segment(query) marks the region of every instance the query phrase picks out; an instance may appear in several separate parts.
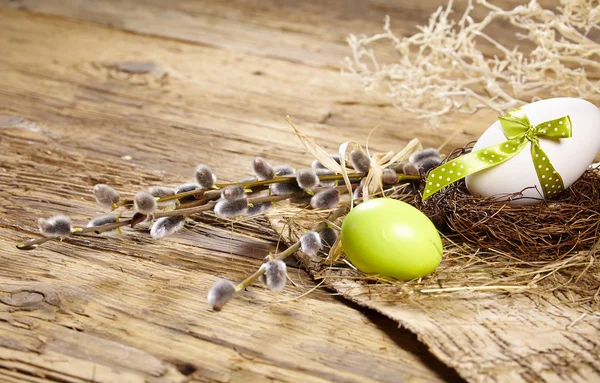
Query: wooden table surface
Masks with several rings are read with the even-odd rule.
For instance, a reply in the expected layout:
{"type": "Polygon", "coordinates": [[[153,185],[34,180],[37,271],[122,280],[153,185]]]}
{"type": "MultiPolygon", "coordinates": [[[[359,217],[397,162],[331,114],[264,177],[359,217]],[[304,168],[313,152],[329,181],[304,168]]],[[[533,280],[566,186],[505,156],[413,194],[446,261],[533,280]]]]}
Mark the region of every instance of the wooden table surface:
{"type": "Polygon", "coordinates": [[[303,131],[331,151],[346,139],[363,142],[372,127],[382,124],[371,145],[378,150],[398,150],[416,136],[427,146],[436,146],[451,136],[448,147],[457,147],[477,137],[485,127],[455,117],[437,129],[425,129],[425,123],[397,110],[384,95],[364,93],[359,84],[340,74],[340,62],[350,51],[344,40],[349,33],[379,33],[387,13],[400,34],[414,33],[438,5],[435,1],[341,0],[326,2],[310,1],[92,0],[0,0],[0,382],[239,382],[262,381],[285,382],[461,382],[461,378],[428,353],[416,337],[379,314],[363,310],[321,288],[295,301],[315,285],[301,269],[291,269],[290,276],[295,283],[276,296],[255,284],[216,314],[205,304],[208,287],[220,277],[241,280],[261,264],[261,258],[276,247],[278,236],[265,222],[263,230],[241,221],[233,224],[202,216],[176,236],[154,242],[146,233],[128,231],[125,235],[85,236],[47,244],[27,253],[15,249],[17,241],[37,235],[36,219],[64,212],[80,225],[99,212],[90,193],[94,183],[108,183],[127,196],[152,185],[176,185],[190,179],[195,165],[203,162],[213,168],[221,180],[233,181],[249,174],[252,157],[263,156],[271,162],[307,166],[312,160],[283,119],[288,113],[303,131]]]}

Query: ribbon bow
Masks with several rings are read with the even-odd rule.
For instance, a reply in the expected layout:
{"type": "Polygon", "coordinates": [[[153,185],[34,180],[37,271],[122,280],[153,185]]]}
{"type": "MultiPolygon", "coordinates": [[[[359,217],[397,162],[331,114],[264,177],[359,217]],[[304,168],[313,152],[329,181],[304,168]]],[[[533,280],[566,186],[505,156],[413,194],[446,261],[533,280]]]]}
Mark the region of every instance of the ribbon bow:
{"type": "Polygon", "coordinates": [[[566,116],[533,126],[524,112],[520,107],[499,118],[503,130],[508,140],[502,143],[490,146],[459,157],[441,165],[430,172],[427,179],[422,199],[424,200],[441,189],[467,176],[502,163],[516,155],[531,141],[531,154],[534,166],[544,194],[545,198],[553,197],[565,188],[561,177],[552,165],[539,144],[539,137],[558,138],[567,138],[572,136],[572,129],[570,117],[566,116]]]}

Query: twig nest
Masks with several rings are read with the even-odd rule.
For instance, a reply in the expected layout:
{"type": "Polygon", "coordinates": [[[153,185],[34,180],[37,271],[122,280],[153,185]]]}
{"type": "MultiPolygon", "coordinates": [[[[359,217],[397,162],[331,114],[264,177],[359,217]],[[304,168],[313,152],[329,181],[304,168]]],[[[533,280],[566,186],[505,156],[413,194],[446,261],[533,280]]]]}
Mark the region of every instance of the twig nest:
{"type": "Polygon", "coordinates": [[[407,203],[389,198],[379,198],[367,201],[354,208],[344,219],[341,232],[341,240],[343,249],[348,259],[360,270],[367,273],[393,277],[402,280],[409,280],[426,276],[435,270],[441,261],[443,250],[441,239],[435,226],[422,212],[407,203]]]}
{"type": "Polygon", "coordinates": [[[538,204],[508,204],[507,201],[524,198],[521,193],[516,193],[500,200],[497,195],[487,198],[475,197],[467,191],[464,180],[458,182],[433,195],[423,202],[418,197],[415,201],[416,205],[429,217],[442,232],[458,237],[463,241],[484,249],[507,255],[526,261],[551,260],[560,258],[575,251],[588,250],[596,243],[598,230],[600,230],[600,171],[596,169],[589,169],[572,186],[557,196],[555,200],[542,202],[538,204]]]}

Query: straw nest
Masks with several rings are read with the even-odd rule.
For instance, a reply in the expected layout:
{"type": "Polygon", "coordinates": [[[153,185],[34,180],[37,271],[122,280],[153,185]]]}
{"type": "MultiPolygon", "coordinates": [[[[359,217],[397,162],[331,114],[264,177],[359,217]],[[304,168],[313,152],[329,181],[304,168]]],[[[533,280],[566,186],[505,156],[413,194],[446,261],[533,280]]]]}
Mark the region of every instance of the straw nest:
{"type": "MultiPolygon", "coordinates": [[[[436,225],[440,231],[457,237],[461,240],[482,249],[509,254],[524,261],[547,260],[557,259],[565,255],[578,251],[591,249],[596,242],[600,223],[600,172],[597,168],[588,170],[570,187],[554,200],[526,205],[509,205],[507,201],[521,198],[520,193],[500,198],[478,198],[469,194],[462,180],[433,195],[423,202],[418,197],[414,202],[436,225]]],[[[469,147],[454,151],[449,160],[469,151],[469,147]]]]}

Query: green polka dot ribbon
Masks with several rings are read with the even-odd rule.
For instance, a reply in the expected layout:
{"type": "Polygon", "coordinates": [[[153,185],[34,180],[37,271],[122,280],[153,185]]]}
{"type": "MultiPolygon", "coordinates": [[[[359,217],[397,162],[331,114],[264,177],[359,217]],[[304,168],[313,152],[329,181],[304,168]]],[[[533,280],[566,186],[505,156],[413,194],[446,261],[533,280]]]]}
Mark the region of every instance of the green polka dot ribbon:
{"type": "Polygon", "coordinates": [[[567,138],[572,136],[572,127],[569,115],[533,126],[522,109],[518,108],[499,118],[503,130],[508,140],[502,143],[490,146],[459,157],[441,165],[430,172],[427,178],[422,199],[426,199],[443,188],[467,176],[502,163],[517,155],[531,141],[531,156],[545,197],[549,198],[554,196],[565,188],[561,177],[550,162],[547,156],[539,145],[539,137],[546,137],[552,139],[567,138]]]}

